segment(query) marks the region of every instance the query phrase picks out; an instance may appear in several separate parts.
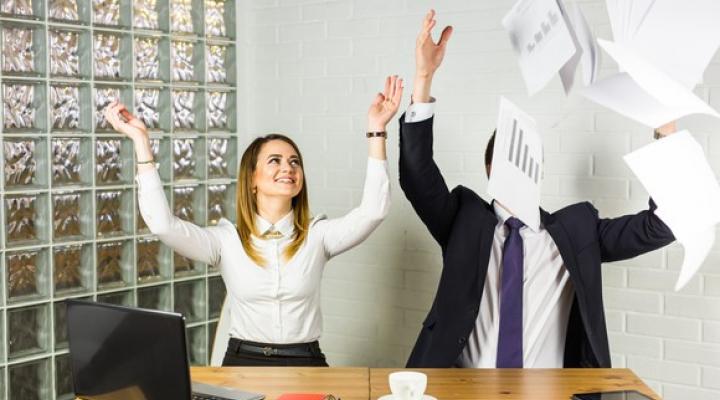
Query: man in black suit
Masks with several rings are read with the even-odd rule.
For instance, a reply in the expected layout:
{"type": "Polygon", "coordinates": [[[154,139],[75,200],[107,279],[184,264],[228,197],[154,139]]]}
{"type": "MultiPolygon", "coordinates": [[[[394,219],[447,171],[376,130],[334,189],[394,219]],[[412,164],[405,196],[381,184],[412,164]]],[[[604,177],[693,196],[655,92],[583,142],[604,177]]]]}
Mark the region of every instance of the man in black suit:
{"type": "MultiPolygon", "coordinates": [[[[613,219],[600,218],[596,209],[588,202],[571,205],[551,214],[541,210],[541,226],[537,231],[525,226],[497,201],[487,203],[471,190],[462,186],[449,190],[433,158],[433,100],[430,96],[431,79],[442,61],[453,28],[446,26],[437,44],[432,41],[431,32],[436,23],[432,9],[425,18],[416,45],[416,73],[412,103],[400,120],[400,186],[415,210],[442,249],[443,269],[437,293],[407,364],[408,367],[594,367],[610,367],[611,362],[602,298],[601,263],[631,258],[667,245],[674,240],[673,232],[654,214],[655,206],[651,199],[649,210],[613,219]]],[[[492,157],[492,142],[485,153],[489,176],[492,157]]],[[[674,132],[674,123],[656,130],[660,135],[674,132]]]]}

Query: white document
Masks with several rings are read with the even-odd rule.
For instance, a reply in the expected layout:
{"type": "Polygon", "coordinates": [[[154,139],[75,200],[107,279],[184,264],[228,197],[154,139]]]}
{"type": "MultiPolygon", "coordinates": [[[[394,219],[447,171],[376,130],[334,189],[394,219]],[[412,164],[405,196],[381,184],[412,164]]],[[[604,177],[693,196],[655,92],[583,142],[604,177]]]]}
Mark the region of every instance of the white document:
{"type": "Polygon", "coordinates": [[[687,114],[680,110],[664,105],[645,91],[626,73],[620,73],[603,79],[597,82],[590,88],[586,88],[582,93],[585,97],[618,113],[632,118],[647,126],[658,127],[668,121],[675,120],[687,114]]]}
{"type": "Polygon", "coordinates": [[[627,44],[630,49],[690,90],[702,80],[702,75],[720,45],[720,0],[655,0],[636,33],[627,44]]]}
{"type": "Polygon", "coordinates": [[[626,73],[634,82],[624,87],[618,86],[622,82],[627,82],[627,77],[610,76],[611,82],[599,82],[585,89],[583,93],[586,97],[641,123],[654,128],[681,117],[692,114],[706,114],[720,118],[719,114],[691,91],[701,81],[703,73],[720,44],[720,0],[638,0],[632,1],[606,0],[615,42],[599,40],[600,45],[618,64],[622,73],[626,73]],[[641,105],[648,97],[655,100],[641,105]]]}
{"type": "Polygon", "coordinates": [[[537,131],[536,124],[532,117],[525,113],[505,98],[501,96],[490,178],[488,185],[488,194],[494,199],[499,202],[526,225],[535,231],[539,231],[540,219],[540,192],[543,174],[543,153],[541,139],[537,131]]]}
{"type": "Polygon", "coordinates": [[[606,6],[610,21],[611,28],[613,35],[614,41],[622,41],[624,40],[622,28],[622,22],[621,18],[627,12],[621,7],[629,2],[625,0],[606,0],[606,6]]]}
{"type": "Polygon", "coordinates": [[[625,72],[608,77],[584,89],[583,95],[593,101],[650,127],[658,127],[666,123],[691,114],[705,114],[720,118],[720,114],[698,97],[690,90],[671,78],[661,70],[655,67],[623,45],[598,39],[601,47],[612,57],[622,62],[625,72]]]}
{"type": "Polygon", "coordinates": [[[583,50],[574,27],[571,22],[570,16],[568,14],[567,10],[561,0],[556,0],[571,37],[575,51],[574,55],[567,61],[559,71],[559,75],[566,95],[569,93],[574,85],[577,67],[580,63],[584,55],[583,50]]]}
{"type": "Polygon", "coordinates": [[[583,84],[587,86],[595,82],[599,72],[601,58],[599,49],[596,40],[588,23],[580,8],[577,4],[573,3],[569,8],[567,14],[578,44],[581,55],[580,63],[583,71],[583,84]]]}
{"type": "Polygon", "coordinates": [[[655,0],[635,0],[624,3],[629,3],[631,10],[626,33],[626,38],[635,36],[639,28],[644,25],[645,18],[647,17],[654,4],[655,0]]]}
{"type": "Polygon", "coordinates": [[[519,65],[530,96],[541,90],[577,52],[576,47],[557,0],[519,0],[503,19],[502,24],[510,36],[511,42],[519,58],[519,65]]]}
{"type": "Polygon", "coordinates": [[[692,277],[702,264],[715,240],[715,225],[720,223],[720,186],[708,163],[701,146],[687,131],[682,131],[654,142],[624,157],[626,162],[647,190],[658,206],[656,213],[670,228],[678,241],[683,245],[685,252],[680,274],[674,290],[680,290],[692,277]]]}

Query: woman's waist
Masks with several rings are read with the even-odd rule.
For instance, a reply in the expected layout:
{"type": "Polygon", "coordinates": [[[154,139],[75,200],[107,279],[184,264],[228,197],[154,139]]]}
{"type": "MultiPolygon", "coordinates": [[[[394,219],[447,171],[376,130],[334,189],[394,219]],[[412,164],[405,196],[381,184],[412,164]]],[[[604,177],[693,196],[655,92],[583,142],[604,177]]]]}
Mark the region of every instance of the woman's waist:
{"type": "Polygon", "coordinates": [[[242,305],[231,308],[231,319],[230,336],[242,340],[261,343],[289,344],[296,343],[309,343],[319,339],[322,329],[322,317],[318,301],[318,304],[303,304],[300,309],[292,310],[283,310],[283,306],[290,306],[281,302],[278,307],[269,306],[270,308],[254,305],[242,305]]]}

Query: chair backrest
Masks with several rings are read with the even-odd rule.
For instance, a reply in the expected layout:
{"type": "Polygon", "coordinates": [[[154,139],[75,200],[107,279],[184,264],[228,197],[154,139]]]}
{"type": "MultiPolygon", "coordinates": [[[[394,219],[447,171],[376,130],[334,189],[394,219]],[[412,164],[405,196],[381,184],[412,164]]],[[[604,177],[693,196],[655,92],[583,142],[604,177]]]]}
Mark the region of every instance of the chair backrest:
{"type": "Polygon", "coordinates": [[[230,320],[228,300],[227,301],[227,295],[222,306],[220,318],[216,330],[210,361],[210,366],[217,367],[222,366],[222,362],[227,349],[227,347],[230,337],[229,333],[230,327],[230,320]]]}

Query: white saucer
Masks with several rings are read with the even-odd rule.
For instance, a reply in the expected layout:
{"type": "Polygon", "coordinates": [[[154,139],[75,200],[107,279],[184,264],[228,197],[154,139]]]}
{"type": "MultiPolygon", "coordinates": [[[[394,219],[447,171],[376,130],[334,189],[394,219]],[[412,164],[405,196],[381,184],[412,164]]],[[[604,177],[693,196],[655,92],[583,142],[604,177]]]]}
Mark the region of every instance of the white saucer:
{"type": "MultiPolygon", "coordinates": [[[[391,394],[387,394],[377,399],[380,400],[395,400],[395,397],[391,394]]],[[[425,394],[424,396],[423,394],[422,400],[437,400],[436,398],[430,395],[425,394]]]]}

